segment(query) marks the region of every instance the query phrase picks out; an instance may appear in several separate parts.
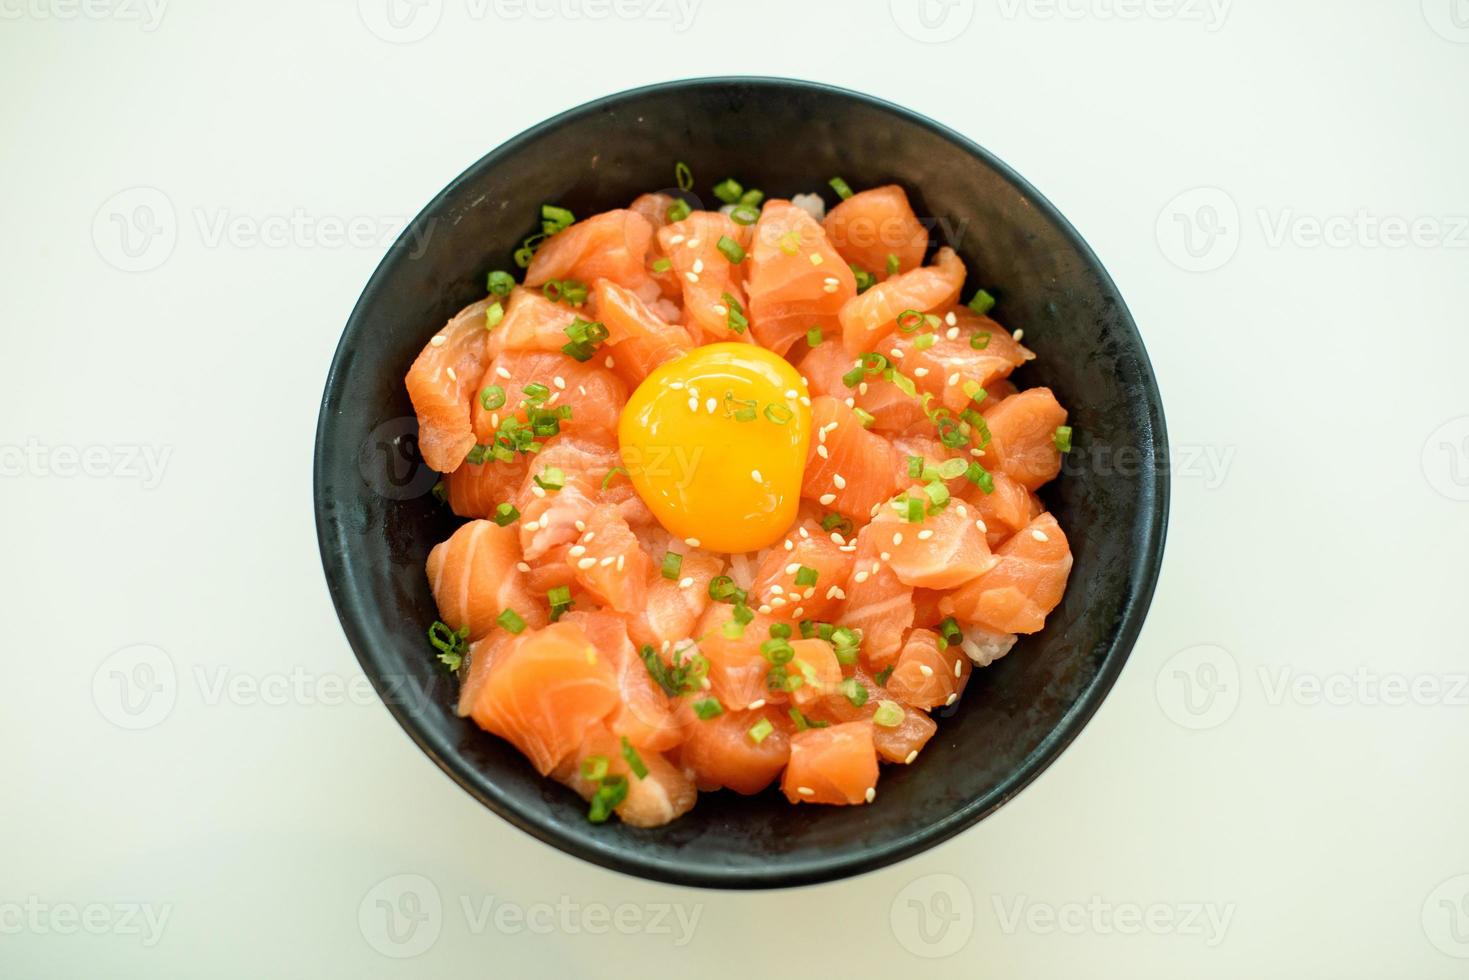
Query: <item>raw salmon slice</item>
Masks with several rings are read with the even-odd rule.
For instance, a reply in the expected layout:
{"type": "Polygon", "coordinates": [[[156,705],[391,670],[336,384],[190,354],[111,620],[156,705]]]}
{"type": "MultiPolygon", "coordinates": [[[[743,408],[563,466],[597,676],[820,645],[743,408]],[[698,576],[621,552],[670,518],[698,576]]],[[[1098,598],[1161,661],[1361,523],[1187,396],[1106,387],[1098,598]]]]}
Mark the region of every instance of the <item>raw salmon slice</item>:
{"type": "Polygon", "coordinates": [[[877,351],[897,363],[919,390],[933,394],[938,403],[955,413],[969,407],[978,407],[966,389],[975,386],[985,389],[1035,357],[1033,353],[1014,340],[1010,334],[993,321],[975,315],[965,307],[957,307],[940,318],[937,326],[926,326],[912,333],[894,332],[874,345],[877,351]],[[970,339],[973,335],[981,338],[984,348],[975,350],[970,339]],[[933,336],[932,346],[920,347],[920,337],[933,336]]]}
{"type": "Polygon", "coordinates": [[[1041,513],[1043,509],[1035,495],[1018,482],[1002,472],[992,472],[993,491],[988,493],[978,486],[970,484],[960,491],[961,496],[972,505],[978,520],[983,523],[987,541],[993,550],[1041,513]]]}
{"type": "Polygon", "coordinates": [[[823,221],[826,235],[845,261],[870,273],[880,281],[887,279],[890,256],[897,262],[897,272],[908,272],[921,266],[928,242],[928,233],[915,215],[904,190],[896,185],[886,185],[856,193],[833,208],[823,221]]]}
{"type": "Polygon", "coordinates": [[[625,614],[635,614],[644,608],[651,566],[648,556],[643,552],[635,535],[615,509],[607,505],[596,506],[585,521],[586,529],[568,551],[568,559],[572,562],[576,580],[599,602],[625,614]]]}
{"type": "Polygon", "coordinates": [[[791,692],[790,699],[799,710],[819,703],[836,693],[842,678],[842,669],[831,643],[817,638],[792,640],[790,644],[794,652],[792,659],[786,666],[788,674],[802,678],[800,685],[791,692]]]}
{"type": "Polygon", "coordinates": [[[847,589],[847,597],[838,612],[835,622],[862,631],[861,653],[864,662],[874,669],[880,669],[894,662],[899,654],[907,631],[912,627],[916,611],[912,588],[897,577],[890,564],[893,532],[890,525],[874,522],[858,531],[856,557],[847,589]]]}
{"type": "Polygon", "coordinates": [[[703,343],[751,340],[748,328],[730,329],[731,298],[748,319],[748,308],[744,286],[743,262],[735,266],[718,247],[719,240],[726,236],[743,248],[748,246],[751,235],[748,226],[741,226],[719,212],[694,211],[684,220],[667,225],[658,231],[658,242],[672,265],[672,270],[681,288],[688,322],[703,343]]]}
{"type": "Polygon", "coordinates": [[[790,738],[790,759],[781,783],[782,791],[791,803],[819,803],[843,805],[867,802],[870,794],[875,794],[878,769],[871,724],[866,722],[849,722],[795,733],[790,738]]]}
{"type": "Polygon", "coordinates": [[[850,677],[863,689],[866,696],[862,704],[856,706],[843,692],[828,697],[807,712],[811,717],[834,722],[872,721],[882,701],[892,701],[902,709],[902,717],[896,726],[872,724],[873,742],[880,760],[897,763],[911,763],[936,732],[938,726],[925,712],[895,701],[887,688],[880,684],[859,664],[850,677]]]}
{"type": "Polygon", "coordinates": [[[503,319],[489,331],[488,350],[491,357],[507,350],[536,350],[558,352],[571,340],[564,330],[578,318],[587,319],[590,313],[567,304],[549,300],[539,291],[516,285],[502,303],[504,311],[503,319]]]}
{"type": "Polygon", "coordinates": [[[571,409],[571,416],[560,421],[560,431],[611,444],[615,441],[617,422],[627,399],[628,388],[621,378],[597,362],[582,363],[563,353],[538,350],[506,350],[496,356],[485,371],[475,395],[472,416],[476,439],[480,444],[491,445],[503,420],[513,416],[525,424],[530,400],[524,389],[532,384],[544,387],[548,393],[540,407],[551,411],[565,405],[571,409]],[[494,385],[504,392],[505,404],[493,409],[485,409],[483,393],[494,385]]]}
{"type": "Polygon", "coordinates": [[[873,508],[887,500],[898,489],[897,476],[900,465],[889,442],[864,428],[851,408],[827,395],[812,398],[812,428],[815,438],[811,440],[802,489],[803,497],[859,521],[866,521],[872,516],[873,508]]]}
{"type": "Polygon", "coordinates": [[[598,652],[608,657],[616,676],[621,704],[608,717],[606,724],[612,735],[625,736],[634,747],[662,752],[682,742],[693,715],[670,699],[650,674],[640,652],[628,637],[626,619],[612,612],[573,612],[563,615],[561,621],[580,627],[598,652]]]}
{"type": "MultiPolygon", "coordinates": [[[[651,569],[645,607],[629,617],[629,629],[634,641],[661,649],[665,643],[674,644],[693,637],[699,621],[711,601],[708,592],[710,581],[725,571],[722,557],[697,549],[692,549],[663,532],[661,547],[649,547],[644,536],[644,548],[649,557],[651,569]],[[663,563],[669,552],[679,556],[679,567],[675,578],[666,578],[662,573],[663,563]]],[[[654,527],[649,533],[662,532],[662,528],[654,527]]]]}
{"type": "Polygon", "coordinates": [[[947,645],[938,633],[925,629],[915,629],[910,634],[886,683],[888,695],[910,706],[926,710],[951,703],[959,698],[972,670],[959,647],[947,645]]]}
{"type": "Polygon", "coordinates": [[[466,307],[433,336],[410,367],[405,383],[419,423],[418,443],[421,456],[430,467],[441,473],[450,473],[458,467],[476,443],[471,424],[471,398],[489,360],[485,315],[491,300],[486,299],[466,307]]]}
{"type": "Polygon", "coordinates": [[[788,723],[784,709],[771,706],[753,710],[726,710],[717,717],[697,720],[690,725],[688,738],[678,749],[679,763],[692,772],[697,786],[703,790],[725,788],[747,795],[761,791],[775,780],[790,759],[791,739],[785,727],[788,723]],[[758,743],[750,731],[763,732],[767,727],[768,731],[758,743]]]}
{"type": "Polygon", "coordinates": [[[478,694],[498,653],[515,639],[516,635],[497,627],[484,637],[470,644],[466,667],[462,675],[460,694],[456,707],[456,713],[461,717],[469,717],[478,694]]]}
{"type": "Polygon", "coordinates": [[[613,370],[634,390],[658,365],[690,351],[696,343],[686,328],[665,321],[635,294],[607,280],[598,280],[592,291],[592,304],[599,321],[605,325],[609,333],[608,340],[604,346],[604,360],[610,356],[613,370]]]}
{"type": "Polygon", "coordinates": [[[760,563],[751,594],[761,607],[770,607],[773,615],[794,620],[809,619],[824,620],[845,596],[845,589],[853,563],[853,552],[841,550],[846,541],[837,542],[815,522],[807,521],[794,527],[782,543],[769,549],[760,563]],[[803,584],[811,579],[814,572],[814,582],[803,584]]]}
{"type": "Polygon", "coordinates": [[[648,281],[646,262],[654,231],[653,227],[643,215],[634,210],[619,209],[605,212],[575,223],[550,237],[540,245],[526,273],[525,285],[537,288],[552,280],[574,279],[587,285],[602,277],[628,288],[636,288],[648,281]]]}
{"type": "Polygon", "coordinates": [[[1053,517],[1045,512],[1000,546],[996,553],[999,560],[992,569],[949,595],[940,606],[963,622],[976,624],[996,633],[1035,633],[1044,626],[1045,619],[1062,598],[1072,562],[1068,541],[1053,517]]]}
{"type": "Polygon", "coordinates": [[[756,611],[754,617],[737,637],[728,636],[724,628],[733,618],[733,605],[715,601],[709,607],[698,627],[699,650],[709,662],[710,693],[728,710],[741,710],[764,702],[783,703],[786,699],[785,692],[770,691],[767,681],[772,664],[761,654],[760,645],[770,638],[770,627],[780,622],[773,617],[756,611]]]}
{"type": "Polygon", "coordinates": [[[848,353],[853,356],[872,349],[876,340],[895,329],[897,316],[909,309],[922,313],[947,309],[957,301],[965,276],[964,264],[949,247],[939,248],[932,265],[901,273],[869,289],[846,304],[840,313],[843,342],[848,353]]]}
{"type": "Polygon", "coordinates": [[[610,658],[599,654],[581,628],[570,623],[558,623],[524,633],[496,655],[473,707],[472,716],[478,725],[516,745],[542,775],[547,775],[578,748],[588,727],[609,715],[619,704],[617,681],[610,658]]]}
{"type": "Polygon", "coordinates": [[[543,565],[545,556],[555,549],[575,544],[594,508],[602,499],[602,484],[619,463],[616,451],[598,443],[581,441],[567,436],[557,436],[530,460],[516,502],[521,514],[520,530],[522,550],[526,561],[543,565]],[[559,470],[564,484],[560,490],[548,490],[536,481],[545,482],[548,470],[559,470]]]}
{"type": "Polygon", "coordinates": [[[799,370],[808,380],[812,395],[825,395],[841,401],[852,398],[855,405],[873,417],[871,430],[884,433],[901,432],[918,422],[927,422],[919,401],[879,375],[866,376],[858,386],[849,388],[842,378],[861,362],[848,355],[840,339],[833,338],[812,349],[800,362],[799,370]]]}
{"type": "Polygon", "coordinates": [[[647,772],[641,776],[635,773],[624,756],[620,738],[603,724],[594,724],[587,731],[577,751],[552,774],[588,801],[592,798],[600,782],[587,779],[582,764],[595,762],[597,768],[605,766],[607,776],[624,778],[628,784],[626,798],[613,809],[621,821],[630,826],[645,828],[667,824],[690,810],[697,800],[697,791],[691,779],[658,752],[647,749],[637,749],[637,756],[647,772]]]}
{"type": "Polygon", "coordinates": [[[813,327],[825,334],[834,333],[839,325],[838,314],[846,302],[856,295],[855,277],[840,254],[832,246],[821,227],[808,212],[784,200],[766,201],[755,227],[753,246],[746,260],[749,266],[746,283],[752,332],[760,344],[783,355],[813,327]]]}
{"type": "Polygon", "coordinates": [[[1067,412],[1057,401],[1049,388],[1040,387],[1024,390],[982,413],[988,425],[990,441],[985,447],[985,465],[989,470],[1001,470],[1031,491],[1059,475],[1063,458],[1054,441],[1055,430],[1066,423],[1067,412]]]}
{"type": "Polygon", "coordinates": [[[435,546],[428,555],[426,568],[441,620],[455,630],[468,628],[471,641],[488,635],[503,610],[512,609],[529,624],[544,623],[544,613],[527,588],[524,576],[517,566],[521,559],[517,531],[483,520],[474,520],[463,525],[446,541],[435,546]]]}
{"type": "Polygon", "coordinates": [[[526,476],[528,464],[527,456],[517,454],[513,460],[499,461],[491,457],[481,464],[472,464],[466,461],[445,478],[448,504],[456,515],[468,518],[493,518],[500,503],[513,503],[526,476]]]}
{"type": "Polygon", "coordinates": [[[951,589],[973,579],[991,568],[996,563],[985,538],[976,525],[976,516],[963,501],[952,500],[935,511],[922,485],[915,485],[897,502],[906,509],[908,501],[917,501],[923,515],[921,521],[912,522],[897,513],[891,505],[885,506],[868,529],[875,537],[878,547],[889,555],[886,563],[900,582],[906,585],[931,589],[951,589]]]}

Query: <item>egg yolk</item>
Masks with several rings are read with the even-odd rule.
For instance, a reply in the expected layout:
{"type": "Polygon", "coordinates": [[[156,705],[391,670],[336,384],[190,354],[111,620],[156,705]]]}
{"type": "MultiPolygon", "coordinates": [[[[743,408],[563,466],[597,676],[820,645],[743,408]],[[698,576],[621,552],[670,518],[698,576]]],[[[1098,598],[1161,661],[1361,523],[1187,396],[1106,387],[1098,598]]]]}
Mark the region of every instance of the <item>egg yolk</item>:
{"type": "Polygon", "coordinates": [[[719,343],[698,348],[656,368],[633,393],[621,416],[618,435],[623,463],[635,488],[660,523],[679,539],[696,539],[704,549],[734,553],[756,550],[776,542],[789,528],[797,514],[812,419],[804,381],[791,364],[772,352],[748,343],[719,343]]]}

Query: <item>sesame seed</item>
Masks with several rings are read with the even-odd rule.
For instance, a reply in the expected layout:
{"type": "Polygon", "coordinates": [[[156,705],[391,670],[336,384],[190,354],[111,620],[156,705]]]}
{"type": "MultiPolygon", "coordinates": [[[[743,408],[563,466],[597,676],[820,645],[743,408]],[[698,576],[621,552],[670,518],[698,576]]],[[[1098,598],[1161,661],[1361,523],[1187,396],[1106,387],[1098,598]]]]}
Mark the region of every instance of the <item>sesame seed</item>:
{"type": "Polygon", "coordinates": [[[868,571],[858,571],[854,577],[854,581],[860,584],[866,581],[870,577],[868,571]]]}
{"type": "Polygon", "coordinates": [[[500,425],[500,417],[498,411],[491,414],[491,425],[493,429],[498,429],[500,425]]]}
{"type": "Polygon", "coordinates": [[[960,660],[955,662],[954,667],[954,674],[956,678],[962,677],[962,660],[960,660]]]}
{"type": "Polygon", "coordinates": [[[845,594],[841,587],[833,584],[827,591],[825,598],[830,599],[836,599],[840,600],[845,598],[845,594]]]}
{"type": "Polygon", "coordinates": [[[446,373],[450,380],[457,382],[457,374],[454,368],[451,366],[446,368],[446,373]]]}
{"type": "Polygon", "coordinates": [[[929,369],[925,367],[919,367],[914,369],[914,375],[919,378],[926,377],[929,373],[929,369]]]}
{"type": "Polygon", "coordinates": [[[681,244],[686,238],[681,234],[676,234],[669,239],[671,245],[681,244]]]}
{"type": "Polygon", "coordinates": [[[946,338],[950,340],[955,340],[959,337],[960,331],[958,327],[951,327],[945,334],[946,338]]]}
{"type": "Polygon", "coordinates": [[[957,324],[957,319],[956,315],[952,310],[945,315],[944,321],[948,326],[953,327],[957,324]]]}
{"type": "Polygon", "coordinates": [[[583,545],[575,545],[569,549],[569,555],[572,557],[579,557],[585,554],[587,550],[583,545]]]}
{"type": "Polygon", "coordinates": [[[686,589],[693,585],[694,581],[693,577],[684,577],[679,582],[679,587],[686,589]]]}
{"type": "Polygon", "coordinates": [[[904,356],[904,352],[899,348],[895,347],[888,353],[895,359],[901,360],[904,356]]]}
{"type": "Polygon", "coordinates": [[[925,677],[931,677],[934,672],[931,666],[924,664],[920,664],[919,667],[920,673],[925,677]]]}
{"type": "Polygon", "coordinates": [[[804,607],[797,606],[792,612],[792,616],[797,619],[802,618],[805,612],[804,607]]]}
{"type": "Polygon", "coordinates": [[[811,407],[812,403],[810,397],[802,395],[799,400],[801,404],[806,407],[811,407]]]}
{"type": "Polygon", "coordinates": [[[918,540],[930,540],[933,536],[933,531],[930,529],[925,529],[917,533],[918,540]]]}
{"type": "Polygon", "coordinates": [[[785,590],[782,586],[777,583],[773,583],[770,587],[770,591],[772,595],[783,595],[785,590]]]}
{"type": "Polygon", "coordinates": [[[871,565],[870,570],[871,574],[874,575],[878,574],[880,567],[879,562],[874,561],[871,565]]]}
{"type": "Polygon", "coordinates": [[[615,566],[618,571],[622,571],[625,566],[625,555],[619,554],[616,559],[615,566]]]}
{"type": "Polygon", "coordinates": [[[689,537],[684,540],[684,543],[691,548],[698,548],[700,545],[700,540],[693,537],[689,537]]]}
{"type": "Polygon", "coordinates": [[[832,504],[836,498],[835,494],[831,493],[826,493],[819,497],[819,503],[825,506],[832,504]]]}
{"type": "Polygon", "coordinates": [[[865,798],[866,802],[871,803],[875,798],[875,787],[868,787],[865,792],[865,798]]]}
{"type": "Polygon", "coordinates": [[[1012,338],[1018,343],[1022,338],[1024,333],[1024,329],[1018,329],[1013,332],[1012,338]]]}
{"type": "Polygon", "coordinates": [[[840,283],[835,277],[828,277],[824,280],[823,287],[823,291],[829,294],[834,293],[838,290],[840,283]]]}
{"type": "Polygon", "coordinates": [[[517,563],[516,568],[523,573],[529,573],[531,570],[531,566],[527,563],[522,561],[517,563]]]}
{"type": "Polygon", "coordinates": [[[691,268],[694,273],[701,273],[705,267],[702,259],[696,259],[691,268]]]}
{"type": "Polygon", "coordinates": [[[787,389],[784,396],[788,399],[794,399],[798,397],[799,393],[794,389],[787,389]]]}
{"type": "Polygon", "coordinates": [[[553,376],[553,383],[556,388],[564,391],[566,387],[566,383],[563,377],[559,376],[553,376]]]}
{"type": "Polygon", "coordinates": [[[700,277],[695,273],[691,271],[685,274],[687,280],[692,283],[698,283],[700,277]]]}
{"type": "Polygon", "coordinates": [[[761,698],[752,702],[747,706],[749,710],[757,710],[765,706],[766,702],[765,699],[761,698]]]}
{"type": "Polygon", "coordinates": [[[535,532],[539,530],[541,526],[538,521],[532,520],[524,525],[526,531],[535,532]]]}
{"type": "Polygon", "coordinates": [[[510,372],[502,366],[498,366],[496,369],[497,376],[503,379],[509,379],[511,376],[510,372]]]}
{"type": "Polygon", "coordinates": [[[833,484],[838,489],[845,489],[847,485],[846,479],[840,474],[833,474],[833,484]]]}
{"type": "Polygon", "coordinates": [[[764,615],[769,615],[773,611],[771,607],[767,604],[763,604],[759,606],[757,611],[764,615]]]}
{"type": "Polygon", "coordinates": [[[431,346],[436,347],[441,347],[447,343],[447,337],[441,334],[433,336],[430,342],[431,346]]]}
{"type": "Polygon", "coordinates": [[[688,239],[687,246],[690,249],[696,249],[700,244],[700,239],[696,237],[688,239]]]}
{"type": "Polygon", "coordinates": [[[869,387],[867,381],[861,381],[858,386],[858,393],[865,395],[868,391],[869,387]]]}
{"type": "Polygon", "coordinates": [[[801,567],[799,563],[792,563],[787,565],[785,569],[786,574],[791,575],[795,575],[801,567]]]}
{"type": "Polygon", "coordinates": [[[850,553],[856,551],[857,545],[853,543],[842,546],[839,550],[845,553],[850,553]]]}
{"type": "Polygon", "coordinates": [[[1046,534],[1042,531],[1038,529],[1032,529],[1031,534],[1033,539],[1039,542],[1046,542],[1049,540],[1046,534]]]}
{"type": "Polygon", "coordinates": [[[715,398],[711,397],[706,400],[706,410],[711,414],[715,413],[718,404],[715,398]]]}
{"type": "Polygon", "coordinates": [[[892,538],[893,543],[895,546],[903,544],[903,536],[902,532],[895,532],[892,538]]]}
{"type": "Polygon", "coordinates": [[[834,544],[841,545],[846,543],[843,537],[839,532],[832,531],[830,537],[834,544]]]}
{"type": "Polygon", "coordinates": [[[982,532],[987,533],[987,526],[985,522],[981,519],[976,519],[975,524],[978,529],[982,532]]]}
{"type": "Polygon", "coordinates": [[[607,368],[611,369],[615,367],[615,362],[613,357],[610,355],[605,358],[604,364],[607,368]]]}
{"type": "Polygon", "coordinates": [[[590,569],[595,565],[597,560],[592,557],[587,557],[580,559],[577,563],[577,568],[583,570],[590,569]]]}
{"type": "Polygon", "coordinates": [[[546,490],[542,487],[538,485],[533,485],[531,489],[534,495],[541,498],[546,497],[546,490]]]}
{"type": "Polygon", "coordinates": [[[697,397],[691,396],[688,401],[689,410],[693,412],[698,412],[698,402],[697,397]]]}
{"type": "Polygon", "coordinates": [[[596,532],[594,531],[587,531],[582,537],[581,539],[583,543],[591,542],[595,536],[596,532]]]}
{"type": "Polygon", "coordinates": [[[890,561],[891,557],[890,552],[884,551],[879,553],[879,561],[884,562],[890,561]]]}
{"type": "Polygon", "coordinates": [[[797,792],[803,796],[814,796],[814,790],[808,787],[802,786],[797,786],[797,792]]]}
{"type": "Polygon", "coordinates": [[[583,532],[586,530],[586,526],[585,522],[581,520],[574,521],[574,526],[578,532],[583,532]]]}
{"type": "Polygon", "coordinates": [[[798,532],[801,538],[805,539],[809,539],[810,536],[808,531],[803,527],[798,528],[798,532]]]}
{"type": "Polygon", "coordinates": [[[812,265],[820,265],[823,261],[823,257],[818,253],[812,252],[809,257],[812,265]]]}
{"type": "Polygon", "coordinates": [[[916,758],[919,752],[915,749],[910,751],[904,759],[905,764],[911,764],[916,758]]]}
{"type": "Polygon", "coordinates": [[[669,386],[671,390],[682,390],[685,384],[681,381],[674,381],[669,386]]]}
{"type": "Polygon", "coordinates": [[[945,706],[951,705],[958,699],[958,695],[956,691],[956,693],[951,693],[945,702],[945,706]]]}
{"type": "Polygon", "coordinates": [[[787,539],[784,544],[785,550],[790,551],[794,549],[794,543],[791,539],[787,539]]]}
{"type": "Polygon", "coordinates": [[[855,400],[853,397],[849,397],[844,400],[844,404],[850,409],[855,407],[855,400]]]}
{"type": "Polygon", "coordinates": [[[587,396],[587,391],[584,385],[578,385],[578,389],[579,393],[583,396],[587,396]]]}
{"type": "Polygon", "coordinates": [[[819,457],[825,459],[829,458],[829,452],[827,448],[824,444],[818,444],[817,453],[819,457]]]}
{"type": "Polygon", "coordinates": [[[760,471],[754,468],[751,472],[751,476],[754,482],[758,484],[763,482],[763,478],[760,471]]]}
{"type": "Polygon", "coordinates": [[[722,316],[728,314],[728,308],[722,304],[716,303],[711,305],[711,310],[716,314],[722,316]]]}

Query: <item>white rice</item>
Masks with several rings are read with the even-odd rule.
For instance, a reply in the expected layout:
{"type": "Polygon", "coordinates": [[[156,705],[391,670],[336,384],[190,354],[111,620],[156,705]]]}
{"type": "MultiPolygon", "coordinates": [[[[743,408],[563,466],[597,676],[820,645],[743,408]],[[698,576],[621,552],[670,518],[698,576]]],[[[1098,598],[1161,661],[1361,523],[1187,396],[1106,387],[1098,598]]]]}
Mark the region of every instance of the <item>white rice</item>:
{"type": "Polygon", "coordinates": [[[964,652],[976,665],[981,667],[988,666],[1008,653],[1017,640],[1016,634],[996,634],[975,626],[967,626],[963,631],[961,647],[964,652]]]}
{"type": "Polygon", "coordinates": [[[825,203],[820,195],[812,193],[794,195],[791,199],[792,204],[808,213],[818,223],[824,220],[825,214],[825,203]]]}

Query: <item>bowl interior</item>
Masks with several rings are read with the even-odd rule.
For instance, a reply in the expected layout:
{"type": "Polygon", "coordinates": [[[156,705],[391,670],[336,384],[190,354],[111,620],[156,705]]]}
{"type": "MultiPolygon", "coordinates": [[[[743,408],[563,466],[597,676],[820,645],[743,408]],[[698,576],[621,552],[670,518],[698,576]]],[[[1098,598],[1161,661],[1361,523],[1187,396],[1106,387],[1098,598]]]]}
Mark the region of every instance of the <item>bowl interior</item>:
{"type": "Polygon", "coordinates": [[[321,548],[329,584],[353,648],[399,721],[437,763],[495,811],[545,841],[604,865],[648,877],[697,885],[756,887],[824,880],[880,866],[944,839],[993,810],[1035,776],[1084,725],[1122,665],[1146,611],[1161,554],[1166,504],[1163,422],[1151,369],[1129,314],[1108,277],[1078,236],[1037,192],[977,147],[910,112],[849,92],[780,80],[739,79],[674,83],[615,96],[555,118],[484,157],[431,203],[384,259],[348,322],[324,395],[316,453],[316,501],[321,548]],[[429,335],[461,307],[483,295],[488,270],[511,267],[510,254],[535,227],[540,203],[555,202],[583,215],[623,205],[641,192],[670,188],[677,160],[688,162],[706,203],[713,183],[730,175],[775,197],[816,190],[835,202],[825,181],[838,174],[858,189],[896,181],[905,187],[935,241],[956,247],[972,273],[965,294],[982,285],[1000,299],[994,315],[1039,355],[1015,376],[1021,387],[1049,385],[1069,411],[1077,442],[1063,475],[1042,494],[1070,537],[1075,563],[1066,596],[1042,633],[1022,638],[1010,655],[976,675],[959,705],[938,711],[939,731],[915,766],[884,766],[876,803],[861,808],[793,807],[772,791],[749,799],[728,792],[703,796],[691,814],[657,831],[587,823],[580,798],[536,774],[516,750],[453,714],[456,684],[433,657],[423,631],[438,616],[422,569],[427,552],[459,523],[428,493],[437,477],[418,461],[404,373],[429,335]]]}

